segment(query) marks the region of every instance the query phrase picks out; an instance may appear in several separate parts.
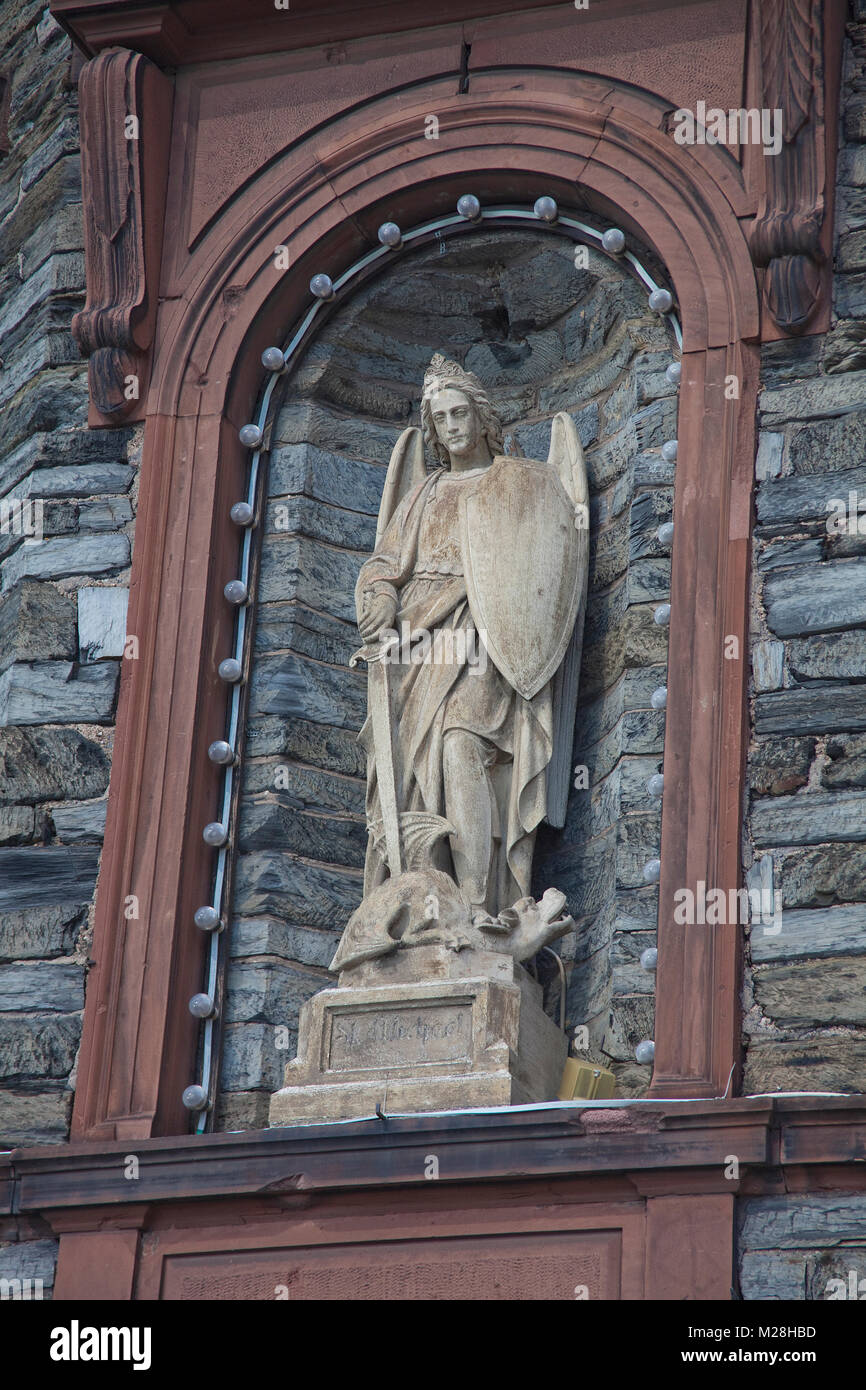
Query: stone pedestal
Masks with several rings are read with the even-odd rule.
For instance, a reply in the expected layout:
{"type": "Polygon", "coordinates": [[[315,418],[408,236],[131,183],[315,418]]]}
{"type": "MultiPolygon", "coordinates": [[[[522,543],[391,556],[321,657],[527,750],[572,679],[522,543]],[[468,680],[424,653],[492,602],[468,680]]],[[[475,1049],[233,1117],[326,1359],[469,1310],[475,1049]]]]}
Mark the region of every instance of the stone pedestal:
{"type": "Polygon", "coordinates": [[[567,1036],[543,1013],[540,986],[510,956],[475,950],[456,952],[433,946],[398,953],[341,975],[337,988],[321,991],[301,1008],[297,1058],[286,1066],[284,1087],[271,1097],[270,1126],[284,1126],[373,1116],[379,1104],[384,1114],[465,1109],[555,1100],[567,1052],[567,1036]],[[352,987],[343,986],[348,974],[352,987]]]}

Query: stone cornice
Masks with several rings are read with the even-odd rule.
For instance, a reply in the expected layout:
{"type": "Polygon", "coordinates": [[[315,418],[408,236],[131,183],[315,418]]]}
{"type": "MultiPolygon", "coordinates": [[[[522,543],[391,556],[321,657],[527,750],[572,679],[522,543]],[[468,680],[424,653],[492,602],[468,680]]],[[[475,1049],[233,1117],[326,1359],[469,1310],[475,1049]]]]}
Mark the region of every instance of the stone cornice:
{"type": "MultiPolygon", "coordinates": [[[[432,1151],[438,1155],[442,1180],[466,1183],[562,1178],[605,1179],[617,1173],[642,1193],[680,1192],[696,1185],[706,1191],[738,1189],[724,1171],[730,1155],[737,1155],[743,1177],[772,1179],[782,1169],[833,1165],[838,1187],[840,1165],[862,1164],[866,1148],[866,1097],[782,1096],[726,1100],[602,1102],[396,1117],[335,1124],[187,1137],[18,1149],[0,1158],[0,1211],[15,1215],[51,1211],[54,1225],[67,1229],[83,1208],[99,1207],[134,1215],[144,1205],[209,1198],[265,1198],[398,1186],[425,1186],[424,1157],[432,1151]],[[139,1176],[133,1183],[124,1176],[124,1160],[132,1152],[138,1160],[139,1176]]],[[[85,1227],[93,1216],[81,1214],[85,1227]]]]}
{"type": "MultiPolygon", "coordinates": [[[[332,0],[325,6],[314,0],[291,0],[290,8],[277,8],[273,0],[177,0],[119,0],[51,0],[50,11],[88,58],[106,47],[120,45],[142,53],[161,65],[173,67],[199,62],[233,59],[410,30],[428,28],[536,9],[564,8],[551,5],[550,0],[445,0],[433,7],[410,0],[381,0],[361,7],[352,0],[332,0]]],[[[609,19],[654,9],[669,10],[673,0],[605,0],[604,18],[609,19]]],[[[582,20],[598,19],[590,6],[582,20]]]]}

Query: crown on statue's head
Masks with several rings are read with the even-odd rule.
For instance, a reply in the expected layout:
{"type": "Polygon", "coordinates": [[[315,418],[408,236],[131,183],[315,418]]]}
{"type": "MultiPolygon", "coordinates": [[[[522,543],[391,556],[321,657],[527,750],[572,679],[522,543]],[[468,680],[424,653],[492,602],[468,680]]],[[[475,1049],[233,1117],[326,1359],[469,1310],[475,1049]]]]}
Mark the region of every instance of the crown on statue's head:
{"type": "Polygon", "coordinates": [[[456,362],[446,358],[441,353],[435,353],[424,376],[422,398],[428,399],[433,393],[447,385],[459,389],[463,386],[471,388],[471,394],[486,395],[485,389],[475,374],[467,371],[456,362]]]}

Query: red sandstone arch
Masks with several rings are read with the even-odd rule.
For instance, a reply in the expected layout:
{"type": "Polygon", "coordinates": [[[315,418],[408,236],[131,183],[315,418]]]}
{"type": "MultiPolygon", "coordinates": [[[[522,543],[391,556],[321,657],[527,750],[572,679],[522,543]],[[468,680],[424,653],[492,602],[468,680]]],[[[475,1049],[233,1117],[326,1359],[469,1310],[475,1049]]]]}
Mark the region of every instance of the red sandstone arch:
{"type": "Polygon", "coordinates": [[[207,743],[222,732],[225,694],[215,669],[229,639],[230,617],[220,591],[233,572],[237,537],[227,518],[245,463],[236,429],[250,417],[262,374],[258,355],[309,305],[309,276],[320,269],[334,276],[371,247],[385,215],[407,227],[451,210],[461,192],[525,202],[550,192],[565,206],[589,205],[650,245],[665,264],[680,305],[684,334],[672,582],[654,1095],[723,1095],[739,1050],[736,928],[679,928],[670,917],[673,891],[700,880],[725,888],[739,886],[740,809],[745,749],[746,619],[757,372],[758,295],[741,219],[752,213],[736,164],[717,149],[685,150],[660,130],[663,106],[657,98],[598,79],[548,71],[486,74],[459,99],[434,82],[371,102],[283,153],[227,201],[186,252],[188,213],[176,146],[167,213],[155,355],[148,399],[128,628],[139,640],[139,660],[124,663],[105,840],[72,1137],[133,1139],[188,1131],[179,1094],[193,1078],[197,1026],[185,1006],[200,984],[203,943],[191,915],[207,895],[213,859],[200,830],[214,815],[219,771],[206,758],[207,743]],[[272,262],[275,243],[288,244],[293,268],[279,275],[272,262]],[[424,117],[436,102],[440,140],[424,139],[424,117]],[[738,637],[740,660],[723,660],[724,638],[738,637]],[[138,920],[123,915],[130,894],[141,904],[138,920]],[[736,377],[739,397],[727,400],[725,383],[736,377]]]}

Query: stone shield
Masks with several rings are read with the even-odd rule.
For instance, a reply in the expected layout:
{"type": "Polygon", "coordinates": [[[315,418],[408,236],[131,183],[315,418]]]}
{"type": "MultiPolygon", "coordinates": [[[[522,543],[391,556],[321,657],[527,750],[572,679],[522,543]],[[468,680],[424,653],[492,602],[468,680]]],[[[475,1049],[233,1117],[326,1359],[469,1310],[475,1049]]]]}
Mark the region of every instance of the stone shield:
{"type": "Polygon", "coordinates": [[[582,595],[579,542],[575,527],[574,508],[552,464],[498,456],[482,479],[461,502],[461,548],[470,609],[475,625],[493,663],[508,682],[524,699],[531,700],[557,671],[570,640],[582,595]]]}

